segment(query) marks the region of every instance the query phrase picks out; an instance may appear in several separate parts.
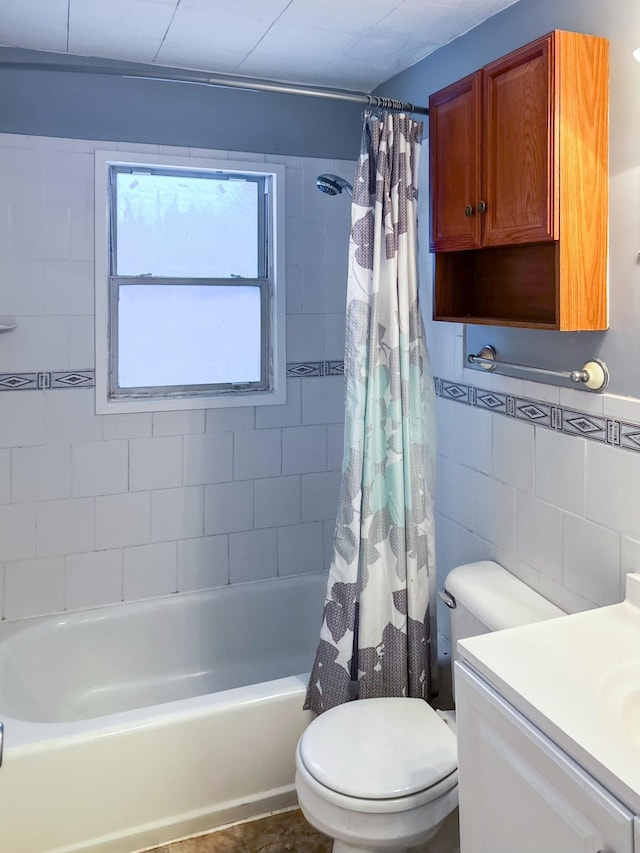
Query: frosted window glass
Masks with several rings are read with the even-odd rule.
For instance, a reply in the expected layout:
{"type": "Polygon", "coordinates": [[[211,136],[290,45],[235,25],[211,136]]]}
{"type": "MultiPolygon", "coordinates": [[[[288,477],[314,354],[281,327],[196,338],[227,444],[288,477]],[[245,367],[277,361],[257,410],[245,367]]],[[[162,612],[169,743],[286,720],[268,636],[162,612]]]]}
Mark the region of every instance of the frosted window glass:
{"type": "Polygon", "coordinates": [[[261,377],[261,299],[259,286],[151,285],[120,285],[119,290],[118,356],[118,383],[120,388],[260,382],[261,377]]]}
{"type": "Polygon", "coordinates": [[[258,184],[254,181],[236,180],[156,174],[136,174],[117,172],[116,269],[114,273],[119,276],[149,275],[155,277],[206,278],[258,278],[258,184]]]}

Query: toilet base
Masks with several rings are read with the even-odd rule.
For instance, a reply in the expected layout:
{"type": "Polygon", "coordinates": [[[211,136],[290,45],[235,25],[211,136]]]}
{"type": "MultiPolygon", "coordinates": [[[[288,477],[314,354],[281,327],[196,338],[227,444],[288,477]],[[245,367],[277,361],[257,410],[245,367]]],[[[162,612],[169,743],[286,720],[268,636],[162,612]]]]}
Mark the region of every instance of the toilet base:
{"type": "Polygon", "coordinates": [[[331,792],[321,796],[308,783],[305,772],[298,767],[296,786],[299,804],[306,820],[321,832],[334,840],[333,853],[417,853],[437,833],[445,819],[458,806],[458,795],[457,784],[436,799],[403,811],[391,811],[364,812],[342,807],[327,799],[331,792]]]}
{"type": "MultiPolygon", "coordinates": [[[[355,846],[346,843],[339,840],[335,840],[332,849],[332,853],[372,853],[372,848],[367,847],[355,846]]],[[[391,850],[390,848],[384,848],[390,853],[416,853],[416,851],[424,849],[422,843],[419,847],[395,847],[391,850]]]]}

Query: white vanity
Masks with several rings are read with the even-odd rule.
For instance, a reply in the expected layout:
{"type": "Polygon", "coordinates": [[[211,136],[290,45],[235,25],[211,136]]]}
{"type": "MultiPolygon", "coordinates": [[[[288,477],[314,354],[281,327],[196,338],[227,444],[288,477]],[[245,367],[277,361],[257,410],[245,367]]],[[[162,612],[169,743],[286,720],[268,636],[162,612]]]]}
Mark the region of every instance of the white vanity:
{"type": "Polygon", "coordinates": [[[627,575],[627,596],[621,604],[459,642],[455,676],[458,738],[461,853],[640,853],[640,584],[640,574],[627,575]]]}

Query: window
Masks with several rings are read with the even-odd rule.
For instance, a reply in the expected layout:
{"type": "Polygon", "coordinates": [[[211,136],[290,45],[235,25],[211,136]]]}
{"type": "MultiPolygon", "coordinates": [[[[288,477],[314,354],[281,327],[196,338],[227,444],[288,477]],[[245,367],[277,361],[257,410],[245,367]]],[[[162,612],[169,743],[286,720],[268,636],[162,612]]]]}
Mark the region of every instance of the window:
{"type": "Polygon", "coordinates": [[[121,154],[96,151],[96,396],[98,412],[159,410],[284,402],[285,365],[284,346],[283,216],[283,166],[121,154]]]}

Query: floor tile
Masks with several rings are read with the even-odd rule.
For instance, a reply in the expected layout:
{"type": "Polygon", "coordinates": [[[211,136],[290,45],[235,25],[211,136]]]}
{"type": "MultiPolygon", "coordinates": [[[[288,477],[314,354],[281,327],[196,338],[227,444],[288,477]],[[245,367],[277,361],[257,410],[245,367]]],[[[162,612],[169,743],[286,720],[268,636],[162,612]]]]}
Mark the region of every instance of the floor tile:
{"type": "MultiPolygon", "coordinates": [[[[299,808],[237,825],[205,835],[192,838],[159,847],[147,853],[331,853],[333,844],[332,840],[317,831],[307,823],[299,808]]],[[[439,832],[420,853],[460,853],[457,808],[445,821],[439,832]]]]}
{"type": "Polygon", "coordinates": [[[307,823],[299,810],[293,810],[260,820],[243,824],[245,845],[248,853],[287,853],[291,851],[305,851],[305,853],[330,853],[332,846],[332,840],[319,833],[307,823]]]}
{"type": "Polygon", "coordinates": [[[171,844],[162,849],[162,853],[166,848],[166,853],[246,853],[247,848],[244,843],[243,825],[238,825],[226,829],[171,844]]]}

